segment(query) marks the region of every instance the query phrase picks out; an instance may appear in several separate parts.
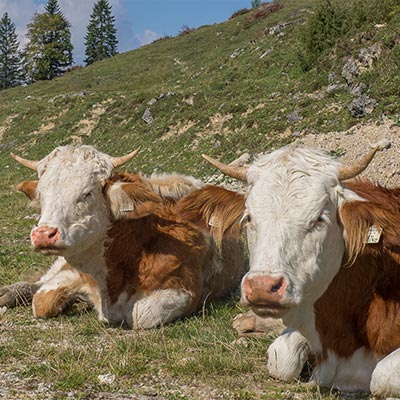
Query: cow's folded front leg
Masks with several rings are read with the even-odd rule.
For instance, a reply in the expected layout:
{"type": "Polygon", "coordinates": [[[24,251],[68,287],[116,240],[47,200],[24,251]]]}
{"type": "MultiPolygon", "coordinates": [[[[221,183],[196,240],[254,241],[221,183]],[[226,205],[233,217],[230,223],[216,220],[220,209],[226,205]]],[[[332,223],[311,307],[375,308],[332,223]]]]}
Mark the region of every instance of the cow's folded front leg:
{"type": "Polygon", "coordinates": [[[370,389],[372,394],[378,397],[391,397],[400,398],[400,349],[397,349],[381,360],[378,363],[373,371],[370,385],[370,389]]]}
{"type": "Polygon", "coordinates": [[[298,378],[308,357],[310,350],[308,342],[297,330],[287,329],[269,346],[267,353],[267,368],[270,375],[275,378],[288,382],[298,378]]]}
{"type": "Polygon", "coordinates": [[[132,313],[132,321],[127,320],[133,329],[149,329],[172,321],[186,316],[191,313],[193,306],[193,296],[190,292],[183,289],[166,289],[153,292],[152,294],[136,302],[134,305],[132,313]]]}
{"type": "Polygon", "coordinates": [[[95,281],[90,275],[80,272],[66,263],[60,270],[60,271],[42,285],[38,291],[34,294],[32,303],[34,316],[40,318],[46,318],[53,317],[58,315],[79,297],[82,297],[94,306],[99,315],[99,319],[104,319],[102,309],[100,292],[95,281]]]}

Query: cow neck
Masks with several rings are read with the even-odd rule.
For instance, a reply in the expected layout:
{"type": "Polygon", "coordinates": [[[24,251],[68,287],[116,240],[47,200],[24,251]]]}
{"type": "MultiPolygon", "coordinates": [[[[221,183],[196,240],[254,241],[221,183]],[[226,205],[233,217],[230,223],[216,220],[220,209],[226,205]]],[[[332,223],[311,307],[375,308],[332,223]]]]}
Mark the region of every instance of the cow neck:
{"type": "Polygon", "coordinates": [[[155,237],[156,230],[155,226],[157,219],[153,214],[139,219],[126,219],[113,221],[108,234],[109,239],[105,247],[105,255],[107,270],[107,289],[111,304],[115,303],[121,293],[126,292],[129,296],[133,294],[139,286],[138,272],[140,259],[155,237]]]}
{"type": "Polygon", "coordinates": [[[292,309],[287,312],[282,319],[283,323],[288,327],[298,330],[307,340],[313,353],[320,353],[322,350],[322,346],[321,342],[320,337],[316,328],[314,306],[313,304],[303,304],[301,305],[301,309],[297,308],[292,309]]]}
{"type": "Polygon", "coordinates": [[[90,247],[79,253],[69,256],[64,257],[69,264],[74,267],[80,271],[90,274],[94,278],[102,293],[103,294],[106,289],[106,284],[105,286],[107,271],[106,262],[104,255],[104,241],[99,241],[94,244],[90,247]]]}

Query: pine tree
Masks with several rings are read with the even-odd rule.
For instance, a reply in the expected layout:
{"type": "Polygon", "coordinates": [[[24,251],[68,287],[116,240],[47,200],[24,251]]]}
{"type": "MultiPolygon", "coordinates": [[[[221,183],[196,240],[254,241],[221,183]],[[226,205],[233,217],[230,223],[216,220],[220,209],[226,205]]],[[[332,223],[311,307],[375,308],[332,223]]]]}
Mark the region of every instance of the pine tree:
{"type": "Polygon", "coordinates": [[[15,31],[15,24],[12,23],[7,13],[5,13],[0,21],[0,89],[3,89],[19,85],[23,82],[22,63],[22,58],[19,49],[19,45],[15,31]]]}
{"type": "Polygon", "coordinates": [[[107,0],[99,0],[94,6],[87,29],[87,33],[85,37],[85,43],[86,47],[85,52],[86,57],[84,61],[88,65],[100,60],[111,57],[118,53],[117,48],[118,40],[117,42],[115,23],[115,17],[111,15],[111,7],[107,0]]]}
{"type": "Polygon", "coordinates": [[[45,7],[45,13],[35,13],[33,20],[28,26],[28,34],[27,32],[28,43],[25,49],[25,60],[28,75],[32,81],[41,80],[50,80],[63,73],[68,66],[71,66],[73,61],[72,54],[73,47],[71,43],[70,23],[66,19],[62,13],[58,4],[57,0],[49,0],[45,7]]]}

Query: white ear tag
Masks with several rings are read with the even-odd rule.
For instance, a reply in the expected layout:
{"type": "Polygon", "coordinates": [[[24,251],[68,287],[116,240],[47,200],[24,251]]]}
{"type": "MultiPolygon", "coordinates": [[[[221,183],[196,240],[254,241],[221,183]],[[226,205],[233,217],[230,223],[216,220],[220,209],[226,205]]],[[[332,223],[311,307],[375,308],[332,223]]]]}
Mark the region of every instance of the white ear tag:
{"type": "Polygon", "coordinates": [[[130,207],[126,207],[122,209],[119,209],[121,210],[119,211],[123,213],[126,212],[124,213],[134,211],[134,207],[132,206],[130,207]]]}
{"type": "Polygon", "coordinates": [[[374,244],[379,243],[383,229],[381,228],[379,228],[374,225],[372,225],[369,229],[368,231],[367,238],[365,242],[365,243],[370,244],[374,244]]]}
{"type": "Polygon", "coordinates": [[[220,226],[218,222],[218,219],[216,217],[212,215],[209,220],[208,223],[209,226],[218,227],[220,226]]]}

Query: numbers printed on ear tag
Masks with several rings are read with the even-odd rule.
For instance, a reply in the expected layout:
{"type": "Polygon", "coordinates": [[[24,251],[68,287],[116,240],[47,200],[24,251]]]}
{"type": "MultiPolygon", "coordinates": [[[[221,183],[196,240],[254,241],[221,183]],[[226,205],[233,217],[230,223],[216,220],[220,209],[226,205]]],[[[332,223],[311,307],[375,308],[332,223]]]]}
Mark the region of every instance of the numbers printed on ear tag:
{"type": "Polygon", "coordinates": [[[367,238],[365,243],[370,244],[374,244],[379,243],[383,229],[381,228],[379,228],[374,225],[373,225],[369,228],[367,238]]]}

